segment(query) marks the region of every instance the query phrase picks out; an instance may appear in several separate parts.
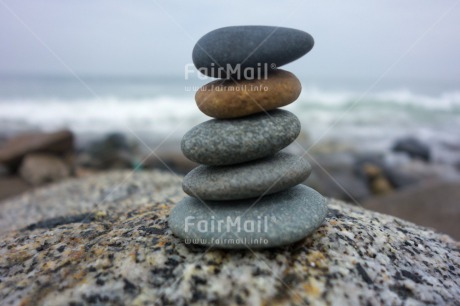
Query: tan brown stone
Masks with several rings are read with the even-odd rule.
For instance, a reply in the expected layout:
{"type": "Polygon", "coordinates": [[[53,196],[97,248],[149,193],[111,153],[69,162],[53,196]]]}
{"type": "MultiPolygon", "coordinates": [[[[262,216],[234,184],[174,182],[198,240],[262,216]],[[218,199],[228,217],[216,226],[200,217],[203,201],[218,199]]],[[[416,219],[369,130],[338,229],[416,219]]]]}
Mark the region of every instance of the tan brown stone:
{"type": "Polygon", "coordinates": [[[249,80],[217,80],[205,85],[198,90],[195,97],[196,102],[200,110],[207,115],[219,119],[240,117],[288,105],[297,99],[301,91],[301,86],[300,82],[295,75],[287,71],[279,70],[268,75],[268,78],[249,80]]]}

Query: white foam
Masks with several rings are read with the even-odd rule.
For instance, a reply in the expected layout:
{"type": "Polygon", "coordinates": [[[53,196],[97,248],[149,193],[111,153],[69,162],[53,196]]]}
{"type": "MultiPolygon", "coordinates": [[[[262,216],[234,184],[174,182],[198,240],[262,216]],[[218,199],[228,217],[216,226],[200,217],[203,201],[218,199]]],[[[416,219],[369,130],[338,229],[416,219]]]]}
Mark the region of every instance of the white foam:
{"type": "Polygon", "coordinates": [[[73,130],[78,133],[105,133],[115,131],[136,130],[147,131],[157,134],[166,134],[173,128],[187,129],[190,124],[195,124],[207,119],[204,115],[197,111],[195,103],[186,99],[163,96],[154,99],[122,100],[111,97],[100,99],[90,99],[65,101],[53,99],[39,100],[20,100],[0,101],[0,120],[14,124],[26,124],[48,130],[65,127],[73,130]]]}

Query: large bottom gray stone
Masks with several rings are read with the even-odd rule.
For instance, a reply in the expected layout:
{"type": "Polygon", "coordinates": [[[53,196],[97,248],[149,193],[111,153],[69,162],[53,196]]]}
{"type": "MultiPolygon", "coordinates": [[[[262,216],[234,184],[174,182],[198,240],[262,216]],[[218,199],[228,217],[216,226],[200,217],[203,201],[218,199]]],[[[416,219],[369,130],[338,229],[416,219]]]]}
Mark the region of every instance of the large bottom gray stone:
{"type": "Polygon", "coordinates": [[[274,193],[287,189],[301,183],[307,179],[311,172],[311,166],[304,158],[288,153],[280,152],[271,157],[251,162],[229,166],[199,166],[187,174],[184,178],[182,186],[184,191],[191,196],[204,200],[214,200],[218,201],[227,200],[246,199],[274,193]]]}
{"type": "Polygon", "coordinates": [[[313,189],[303,185],[299,185],[285,191],[263,197],[259,200],[255,199],[234,201],[202,201],[192,197],[187,197],[178,203],[171,213],[168,222],[171,229],[175,235],[181,238],[188,244],[196,244],[228,249],[243,249],[247,248],[256,249],[283,246],[300,240],[310,234],[322,224],[327,212],[327,206],[323,197],[313,189]]]}

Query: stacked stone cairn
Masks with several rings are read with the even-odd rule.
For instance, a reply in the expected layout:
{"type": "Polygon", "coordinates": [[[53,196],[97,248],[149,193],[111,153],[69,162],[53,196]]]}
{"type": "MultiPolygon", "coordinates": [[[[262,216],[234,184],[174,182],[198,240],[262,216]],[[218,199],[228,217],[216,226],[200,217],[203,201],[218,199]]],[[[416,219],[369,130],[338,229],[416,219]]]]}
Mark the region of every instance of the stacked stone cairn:
{"type": "Polygon", "coordinates": [[[301,130],[299,119],[292,113],[278,108],[294,102],[301,93],[301,84],[293,74],[278,67],[296,60],[311,50],[314,43],[313,39],[308,33],[294,29],[265,26],[235,26],[217,29],[203,36],[193,48],[193,63],[199,71],[207,76],[221,78],[201,87],[195,95],[197,106],[204,114],[216,118],[197,125],[185,134],[180,147],[187,158],[201,164],[186,175],[183,181],[183,189],[188,195],[175,206],[170,215],[168,223],[173,233],[187,243],[205,245],[211,247],[233,249],[278,247],[296,242],[304,238],[320,226],[328,212],[324,197],[310,188],[302,184],[311,173],[311,165],[302,157],[279,151],[295,141],[301,130]]]}

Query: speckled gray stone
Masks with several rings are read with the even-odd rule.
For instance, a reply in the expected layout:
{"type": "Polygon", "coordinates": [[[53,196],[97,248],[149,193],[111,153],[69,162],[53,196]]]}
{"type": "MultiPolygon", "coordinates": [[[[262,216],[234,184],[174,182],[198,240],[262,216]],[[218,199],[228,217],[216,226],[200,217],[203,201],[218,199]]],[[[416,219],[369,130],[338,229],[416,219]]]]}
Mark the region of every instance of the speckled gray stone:
{"type": "Polygon", "coordinates": [[[182,151],[187,158],[198,163],[208,165],[227,165],[240,163],[254,160],[272,155],[279,151],[294,141],[299,134],[301,126],[298,118],[293,114],[287,111],[279,109],[235,119],[219,120],[213,119],[202,123],[194,127],[185,134],[181,143],[181,147],[182,151]]]}
{"type": "Polygon", "coordinates": [[[29,306],[42,305],[213,305],[457,305],[460,298],[460,243],[443,234],[388,215],[378,213],[328,198],[329,212],[321,226],[308,237],[291,246],[279,249],[227,251],[185,244],[169,230],[167,220],[170,210],[184,196],[180,184],[181,178],[167,172],[153,171],[139,172],[116,171],[100,175],[71,180],[36,190],[0,203],[0,304],[29,306]],[[92,217],[83,220],[75,217],[85,213],[92,217]]]}
{"type": "Polygon", "coordinates": [[[184,191],[191,196],[199,198],[203,200],[228,200],[245,199],[275,193],[301,183],[306,180],[311,172],[311,166],[304,158],[289,153],[279,152],[273,156],[251,162],[228,166],[199,166],[188,173],[184,178],[182,185],[184,191]]]}
{"type": "MultiPolygon", "coordinates": [[[[303,31],[289,28],[268,26],[232,26],[217,29],[208,33],[199,39],[193,50],[192,57],[194,64],[199,71],[206,75],[219,78],[223,78],[227,76],[227,65],[230,65],[230,69],[240,66],[242,71],[248,67],[260,67],[261,71],[271,70],[293,61],[301,57],[310,51],[314,45],[314,41],[311,35],[303,31]]],[[[229,74],[238,76],[237,72],[230,71],[229,74]]],[[[244,74],[240,71],[240,77],[244,74]]]]}
{"type": "Polygon", "coordinates": [[[287,190],[257,199],[230,201],[202,201],[192,197],[187,197],[178,203],[171,213],[167,223],[175,235],[185,240],[185,242],[228,249],[236,249],[277,247],[290,244],[300,240],[310,234],[322,224],[327,212],[327,206],[323,197],[314,190],[304,185],[298,185],[287,190]]]}

